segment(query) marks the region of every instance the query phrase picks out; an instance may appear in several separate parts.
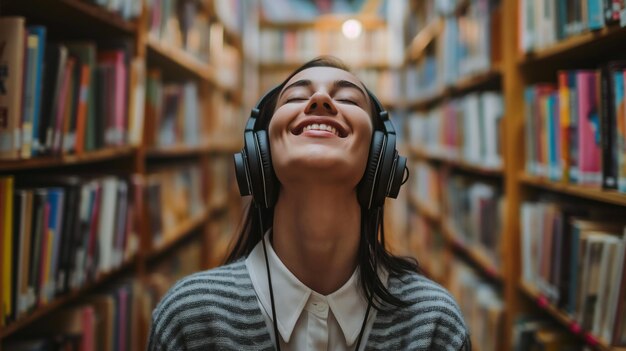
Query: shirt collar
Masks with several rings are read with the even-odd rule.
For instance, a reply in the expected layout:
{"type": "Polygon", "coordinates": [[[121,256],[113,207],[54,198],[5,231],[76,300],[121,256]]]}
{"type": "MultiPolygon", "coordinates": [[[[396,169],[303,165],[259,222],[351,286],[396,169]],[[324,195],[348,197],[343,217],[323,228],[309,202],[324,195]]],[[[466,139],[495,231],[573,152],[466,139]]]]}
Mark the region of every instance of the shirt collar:
{"type": "MultiPolygon", "coordinates": [[[[272,283],[276,308],[278,329],[284,341],[289,342],[297,321],[313,291],[301,282],[293,275],[276,254],[269,240],[269,233],[264,238],[267,247],[268,259],[271,271],[272,283]]],[[[342,331],[348,346],[352,345],[356,340],[360,331],[366,312],[368,304],[361,291],[358,281],[358,268],[343,286],[336,291],[326,297],[329,306],[342,331]]],[[[253,286],[266,313],[272,319],[271,303],[264,255],[262,243],[260,241],[255,247],[246,260],[246,265],[251,277],[253,286]]],[[[379,272],[382,282],[387,285],[387,272],[379,272]]],[[[371,310],[368,319],[374,318],[375,314],[371,310]]]]}

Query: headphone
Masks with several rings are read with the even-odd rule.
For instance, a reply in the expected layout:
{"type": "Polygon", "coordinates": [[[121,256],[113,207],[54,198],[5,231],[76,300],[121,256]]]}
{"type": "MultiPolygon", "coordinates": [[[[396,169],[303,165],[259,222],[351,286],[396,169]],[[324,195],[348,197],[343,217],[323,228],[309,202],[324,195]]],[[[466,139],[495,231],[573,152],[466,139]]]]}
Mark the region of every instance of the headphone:
{"type": "MultiPolygon", "coordinates": [[[[368,95],[373,102],[377,115],[383,126],[383,131],[375,130],[373,133],[365,172],[357,187],[357,196],[361,207],[368,210],[382,207],[386,197],[397,198],[401,186],[406,181],[403,176],[407,161],[406,157],[400,156],[396,148],[396,132],[387,112],[378,100],[370,91],[366,89],[368,95]]],[[[258,123],[261,109],[271,97],[278,93],[280,85],[266,93],[252,110],[244,130],[244,146],[241,152],[234,154],[236,177],[241,196],[252,195],[254,203],[264,209],[268,209],[273,207],[277,199],[279,184],[274,172],[271,160],[270,146],[267,131],[259,128],[258,123]]]]}

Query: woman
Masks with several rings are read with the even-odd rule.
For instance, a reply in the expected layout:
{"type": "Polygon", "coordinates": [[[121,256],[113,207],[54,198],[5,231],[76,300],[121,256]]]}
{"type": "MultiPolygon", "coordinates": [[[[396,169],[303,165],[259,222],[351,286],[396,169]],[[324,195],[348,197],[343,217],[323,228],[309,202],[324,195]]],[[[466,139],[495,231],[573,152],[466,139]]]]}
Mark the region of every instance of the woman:
{"type": "Polygon", "coordinates": [[[242,350],[471,350],[469,335],[455,301],[443,288],[417,273],[417,263],[408,259],[395,257],[385,250],[382,220],[382,206],[385,196],[396,196],[402,181],[406,159],[397,155],[393,127],[376,99],[342,62],[332,57],[321,57],[304,64],[261,100],[246,127],[244,151],[235,156],[238,181],[242,195],[253,194],[253,206],[249,209],[243,231],[232,251],[225,266],[190,276],[177,283],[154,310],[149,350],[199,349],[242,350]]]}

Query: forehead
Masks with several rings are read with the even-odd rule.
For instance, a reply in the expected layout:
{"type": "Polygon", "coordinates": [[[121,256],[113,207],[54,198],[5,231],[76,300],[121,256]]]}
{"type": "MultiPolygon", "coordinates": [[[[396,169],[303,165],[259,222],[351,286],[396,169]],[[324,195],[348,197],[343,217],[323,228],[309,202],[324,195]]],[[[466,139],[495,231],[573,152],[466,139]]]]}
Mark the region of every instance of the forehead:
{"type": "Polygon", "coordinates": [[[345,80],[353,83],[365,90],[365,88],[359,79],[353,74],[344,70],[332,67],[312,67],[299,72],[290,79],[285,86],[289,86],[290,84],[299,80],[310,80],[315,85],[327,85],[339,80],[345,80]]]}

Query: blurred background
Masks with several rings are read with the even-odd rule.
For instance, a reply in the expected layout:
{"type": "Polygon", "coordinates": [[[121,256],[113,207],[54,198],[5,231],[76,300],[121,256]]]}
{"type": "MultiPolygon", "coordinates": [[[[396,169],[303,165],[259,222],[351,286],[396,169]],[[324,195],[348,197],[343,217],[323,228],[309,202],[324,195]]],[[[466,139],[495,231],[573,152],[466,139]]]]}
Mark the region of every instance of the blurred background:
{"type": "Polygon", "coordinates": [[[182,276],[221,265],[250,200],[239,196],[231,156],[243,146],[243,127],[258,98],[304,62],[326,53],[343,59],[384,104],[397,128],[399,151],[409,158],[410,178],[397,199],[386,201],[385,233],[388,251],[418,259],[422,273],[447,288],[456,297],[471,332],[474,350],[559,351],[626,351],[626,109],[624,95],[626,0],[16,0],[0,0],[0,351],[37,350],[145,350],[151,312],[165,292],[182,276]]]}

